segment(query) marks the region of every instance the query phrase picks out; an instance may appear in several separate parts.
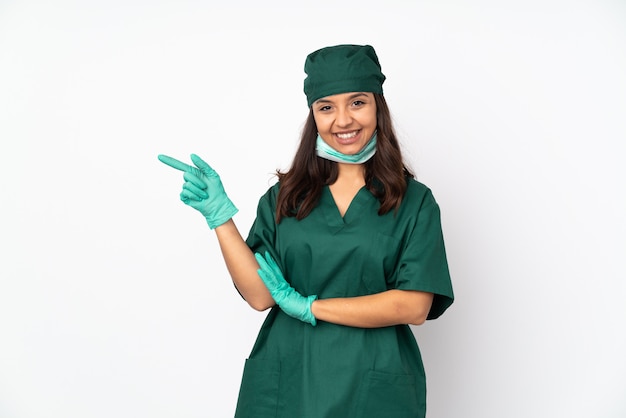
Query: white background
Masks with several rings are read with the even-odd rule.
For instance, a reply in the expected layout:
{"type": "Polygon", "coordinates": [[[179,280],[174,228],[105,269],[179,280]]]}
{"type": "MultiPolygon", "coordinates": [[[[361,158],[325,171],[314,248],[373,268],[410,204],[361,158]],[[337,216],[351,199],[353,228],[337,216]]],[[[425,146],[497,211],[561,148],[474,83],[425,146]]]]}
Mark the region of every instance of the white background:
{"type": "Polygon", "coordinates": [[[253,311],[241,300],[229,280],[215,238],[200,215],[177,200],[183,176],[156,160],[160,152],[186,160],[193,151],[213,164],[240,213],[234,218],[245,236],[255,214],[257,200],[273,181],[273,170],[289,166],[307,110],[302,88],[304,56],[317,48],[344,42],[374,45],[388,79],[384,87],[409,163],[439,200],[457,301],[443,317],[414,330],[423,352],[429,382],[429,418],[576,417],[615,418],[626,416],[626,171],[626,4],[622,1],[388,1],[246,2],[106,0],[0,1],[0,418],[227,417],[233,414],[243,365],[265,314],[253,311]]]}

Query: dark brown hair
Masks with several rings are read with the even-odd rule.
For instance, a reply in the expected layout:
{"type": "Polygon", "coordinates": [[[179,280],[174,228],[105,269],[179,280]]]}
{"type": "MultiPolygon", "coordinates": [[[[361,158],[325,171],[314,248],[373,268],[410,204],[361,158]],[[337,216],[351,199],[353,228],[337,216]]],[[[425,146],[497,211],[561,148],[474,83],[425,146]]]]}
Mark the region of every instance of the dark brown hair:
{"type": "MultiPolygon", "coordinates": [[[[278,224],[283,217],[295,217],[300,220],[308,216],[319,201],[323,187],[334,183],[338,175],[337,163],[318,157],[316,151],[317,128],[311,110],[303,127],[300,144],[294,157],[291,168],[286,172],[276,171],[280,184],[276,212],[276,221],[278,224]]],[[[399,207],[407,186],[407,177],[414,177],[413,173],[406,167],[403,161],[399,144],[393,126],[389,109],[383,95],[374,94],[377,110],[377,135],[376,154],[364,164],[366,188],[380,201],[379,215],[381,215],[399,207]]]]}

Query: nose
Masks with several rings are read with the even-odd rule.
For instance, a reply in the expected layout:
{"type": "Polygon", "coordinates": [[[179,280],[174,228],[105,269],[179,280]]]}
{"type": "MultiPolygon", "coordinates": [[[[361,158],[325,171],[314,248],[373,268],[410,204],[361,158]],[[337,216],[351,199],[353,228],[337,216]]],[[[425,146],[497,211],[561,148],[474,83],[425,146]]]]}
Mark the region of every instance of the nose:
{"type": "Polygon", "coordinates": [[[336,122],[335,120],[336,125],[337,125],[341,127],[345,127],[349,126],[352,122],[353,119],[351,113],[348,109],[339,108],[337,113],[336,122]]]}

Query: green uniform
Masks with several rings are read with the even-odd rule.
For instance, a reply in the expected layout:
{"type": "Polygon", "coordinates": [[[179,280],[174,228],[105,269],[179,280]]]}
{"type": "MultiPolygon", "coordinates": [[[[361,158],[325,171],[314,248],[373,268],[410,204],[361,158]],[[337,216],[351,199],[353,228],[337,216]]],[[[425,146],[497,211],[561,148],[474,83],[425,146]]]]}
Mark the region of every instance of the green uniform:
{"type": "MultiPolygon", "coordinates": [[[[406,194],[397,213],[392,212],[378,216],[379,202],[366,188],[362,188],[355,197],[345,215],[341,216],[328,187],[324,188],[319,203],[307,217],[299,221],[292,217],[282,219],[280,224],[275,223],[275,210],[279,184],[274,185],[260,200],[256,219],[246,242],[255,253],[269,251],[281,267],[286,279],[302,296],[317,295],[319,299],[368,295],[392,289],[417,290],[436,294],[428,319],[434,319],[443,313],[454,300],[446,258],[438,207],[428,187],[410,178],[406,194]]],[[[321,321],[314,327],[284,314],[277,306],[267,316],[245,366],[235,417],[250,418],[282,417],[287,418],[414,418],[424,416],[426,395],[424,370],[419,350],[411,329],[406,325],[369,329],[342,326],[321,321]]]]}

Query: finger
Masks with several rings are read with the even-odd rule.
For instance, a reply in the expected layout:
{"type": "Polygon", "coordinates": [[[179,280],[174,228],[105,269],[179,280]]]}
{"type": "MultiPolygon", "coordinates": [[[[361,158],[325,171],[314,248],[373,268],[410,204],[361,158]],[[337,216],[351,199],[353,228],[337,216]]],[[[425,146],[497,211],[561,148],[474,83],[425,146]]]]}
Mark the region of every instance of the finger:
{"type": "Polygon", "coordinates": [[[186,181],[191,183],[195,185],[197,187],[201,189],[205,189],[207,188],[207,184],[197,176],[190,172],[185,172],[183,177],[186,181]]]}
{"type": "Polygon", "coordinates": [[[158,154],[158,159],[165,164],[171,167],[181,171],[191,171],[195,168],[189,165],[182,162],[171,157],[161,154],[159,156],[158,154]]]}
{"type": "Polygon", "coordinates": [[[188,191],[197,196],[201,199],[207,199],[209,195],[208,194],[207,192],[199,188],[192,183],[188,182],[187,182],[183,184],[183,189],[187,190],[188,191]]]}
{"type": "Polygon", "coordinates": [[[194,164],[199,169],[206,175],[209,176],[217,176],[217,172],[196,154],[191,154],[191,159],[194,164]]]}
{"type": "Polygon", "coordinates": [[[186,203],[192,200],[195,201],[199,201],[205,200],[192,192],[184,188],[180,194],[180,196],[181,200],[186,203]]]}
{"type": "Polygon", "coordinates": [[[255,257],[259,265],[263,270],[272,271],[272,270],[266,261],[260,253],[255,253],[255,257]]]}
{"type": "Polygon", "coordinates": [[[257,272],[259,276],[266,285],[267,286],[269,286],[269,281],[270,281],[266,272],[262,269],[258,269],[257,272]]]}
{"type": "Polygon", "coordinates": [[[266,259],[268,265],[273,271],[278,273],[282,275],[282,272],[280,268],[269,252],[270,251],[266,251],[265,254],[265,261],[266,259]]]}
{"type": "Polygon", "coordinates": [[[278,304],[277,296],[278,296],[276,292],[279,284],[273,275],[264,270],[260,269],[256,271],[273,298],[278,304]]]}
{"type": "Polygon", "coordinates": [[[262,271],[264,276],[262,278],[268,287],[275,289],[280,285],[280,275],[277,275],[275,269],[274,271],[264,258],[258,253],[256,253],[255,256],[260,267],[260,271],[262,271]]]}

